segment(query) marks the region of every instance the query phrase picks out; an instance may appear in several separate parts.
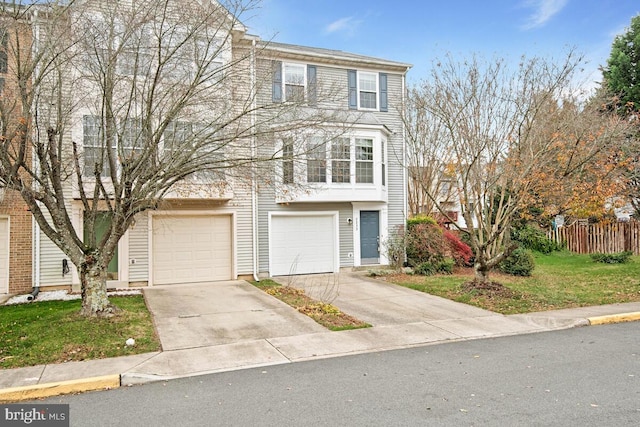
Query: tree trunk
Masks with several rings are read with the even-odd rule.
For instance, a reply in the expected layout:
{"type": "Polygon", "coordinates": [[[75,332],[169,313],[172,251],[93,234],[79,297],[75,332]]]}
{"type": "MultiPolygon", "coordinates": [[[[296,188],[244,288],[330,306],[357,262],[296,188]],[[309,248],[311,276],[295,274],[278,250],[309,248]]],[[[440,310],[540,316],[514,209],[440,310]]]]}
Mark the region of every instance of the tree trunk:
{"type": "Polygon", "coordinates": [[[111,317],[117,313],[117,308],[110,303],[107,294],[107,274],[106,267],[100,265],[94,264],[89,265],[83,264],[80,270],[82,301],[81,315],[88,317],[111,317]]]}
{"type": "Polygon", "coordinates": [[[489,273],[490,269],[486,262],[480,261],[481,262],[475,261],[474,267],[475,281],[482,283],[490,283],[489,273]]]}

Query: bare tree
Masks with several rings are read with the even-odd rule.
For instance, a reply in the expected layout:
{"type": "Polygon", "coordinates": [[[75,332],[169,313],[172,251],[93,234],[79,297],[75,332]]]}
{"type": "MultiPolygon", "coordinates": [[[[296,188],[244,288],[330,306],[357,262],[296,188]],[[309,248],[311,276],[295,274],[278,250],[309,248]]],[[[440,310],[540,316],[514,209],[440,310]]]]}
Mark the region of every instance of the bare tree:
{"type": "Polygon", "coordinates": [[[402,115],[406,133],[406,150],[408,169],[408,198],[409,210],[412,215],[437,213],[439,209],[456,202],[453,191],[452,179],[456,178],[447,170],[447,165],[451,166],[451,153],[447,148],[446,130],[441,122],[430,120],[426,117],[429,113],[424,105],[425,99],[418,88],[409,88],[407,96],[405,111],[402,115]]]}
{"type": "MultiPolygon", "coordinates": [[[[462,212],[475,256],[475,272],[477,282],[489,282],[489,272],[508,256],[515,247],[510,243],[510,226],[515,214],[536,192],[541,191],[541,174],[562,172],[567,178],[606,146],[616,141],[621,129],[621,122],[616,118],[599,116],[597,122],[588,125],[588,132],[574,132],[579,115],[568,116],[560,106],[572,97],[571,86],[574,73],[582,60],[574,52],[570,52],[560,63],[541,58],[523,58],[515,68],[502,59],[487,61],[475,57],[459,62],[450,56],[435,65],[430,79],[423,82],[416,93],[420,100],[420,115],[430,129],[439,129],[437,148],[447,161],[431,163],[441,168],[433,176],[440,176],[450,172],[455,175],[456,193],[462,212]]],[[[429,184],[422,187],[430,199],[438,200],[437,187],[429,184]]]]}
{"type": "Polygon", "coordinates": [[[56,244],[79,270],[82,293],[82,314],[89,316],[111,315],[115,312],[106,295],[106,269],[116,250],[118,242],[140,212],[157,208],[163,198],[170,194],[223,193],[229,185],[250,184],[260,165],[282,160],[282,152],[256,148],[257,141],[271,142],[275,134],[306,129],[331,120],[312,109],[295,102],[280,103],[258,102],[258,93],[268,82],[256,79],[256,45],[243,36],[246,30],[239,20],[254,12],[257,0],[186,2],[171,0],[142,0],[131,2],[93,0],[78,2],[37,2],[5,6],[2,16],[3,27],[13,34],[6,49],[12,90],[0,98],[3,149],[0,155],[0,179],[6,187],[20,192],[44,234],[56,244]],[[70,205],[72,198],[81,203],[86,234],[74,229],[70,205]],[[107,218],[108,227],[102,236],[97,235],[95,225],[107,218]],[[19,31],[34,31],[28,39],[19,31]]]}

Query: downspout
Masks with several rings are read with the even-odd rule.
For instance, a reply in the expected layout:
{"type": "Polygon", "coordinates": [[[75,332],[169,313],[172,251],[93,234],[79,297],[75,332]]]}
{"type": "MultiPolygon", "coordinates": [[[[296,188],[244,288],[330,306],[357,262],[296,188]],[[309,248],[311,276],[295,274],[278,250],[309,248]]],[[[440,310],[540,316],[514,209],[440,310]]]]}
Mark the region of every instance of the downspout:
{"type": "MultiPolygon", "coordinates": [[[[403,230],[406,226],[408,217],[408,193],[407,164],[406,131],[403,119],[402,124],[402,159],[403,181],[403,215],[404,219],[403,224],[403,230]]],[[[402,107],[403,111],[402,114],[405,114],[406,110],[406,76],[409,70],[407,69],[403,75],[402,82],[402,107]]],[[[406,247],[404,249],[404,262],[403,264],[407,262],[406,247]]]]}
{"type": "Polygon", "coordinates": [[[255,162],[257,155],[256,139],[255,130],[256,120],[255,116],[256,112],[256,104],[255,69],[255,52],[256,40],[254,37],[251,42],[250,61],[250,85],[251,83],[250,95],[252,100],[251,104],[252,108],[251,117],[251,127],[253,130],[251,140],[251,154],[254,161],[252,164],[251,185],[252,226],[253,272],[253,277],[255,281],[259,281],[258,270],[259,270],[258,251],[258,246],[259,242],[258,235],[258,226],[257,189],[257,174],[255,162]]]}
{"type": "Polygon", "coordinates": [[[32,262],[33,268],[32,266],[33,289],[31,293],[27,297],[27,301],[32,301],[36,298],[39,293],[40,289],[40,278],[39,274],[40,270],[40,230],[39,226],[36,221],[32,217],[32,231],[33,235],[32,237],[33,245],[32,262]]]}
{"type": "MultiPolygon", "coordinates": [[[[402,129],[402,159],[403,181],[403,212],[405,224],[407,219],[408,196],[407,181],[407,175],[406,142],[406,130],[403,122],[402,129]]],[[[406,74],[408,72],[405,72],[402,79],[402,101],[403,115],[406,108],[406,86],[405,88],[406,74]]]]}

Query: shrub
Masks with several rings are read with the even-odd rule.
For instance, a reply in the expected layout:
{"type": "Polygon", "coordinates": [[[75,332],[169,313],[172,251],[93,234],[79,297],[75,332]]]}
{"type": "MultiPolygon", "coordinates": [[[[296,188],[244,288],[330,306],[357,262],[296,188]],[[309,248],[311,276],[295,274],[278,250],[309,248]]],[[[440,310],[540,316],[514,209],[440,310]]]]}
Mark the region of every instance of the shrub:
{"type": "Polygon", "coordinates": [[[391,267],[399,270],[403,265],[405,258],[405,234],[403,226],[398,226],[395,230],[391,232],[387,238],[383,243],[391,267]]]}
{"type": "Polygon", "coordinates": [[[423,223],[418,223],[408,227],[408,231],[406,237],[406,248],[408,263],[413,267],[426,262],[436,265],[445,258],[447,246],[442,231],[437,224],[423,223]]]}
{"type": "Polygon", "coordinates": [[[414,226],[422,224],[433,225],[438,225],[437,221],[433,218],[429,216],[423,214],[419,214],[407,220],[407,230],[411,230],[414,226]]]}
{"type": "Polygon", "coordinates": [[[439,273],[447,274],[451,274],[455,264],[452,259],[444,259],[436,263],[426,262],[421,263],[415,266],[414,271],[415,274],[428,276],[439,273]]]}
{"type": "Polygon", "coordinates": [[[549,239],[543,231],[529,225],[525,225],[522,227],[512,230],[512,239],[520,243],[522,247],[545,254],[548,254],[552,252],[561,250],[563,248],[559,244],[549,239]]]}
{"type": "Polygon", "coordinates": [[[592,261],[597,262],[611,264],[617,264],[626,263],[630,261],[630,257],[634,254],[630,251],[621,252],[612,254],[595,253],[591,255],[592,261]]]}
{"type": "Polygon", "coordinates": [[[457,266],[470,266],[473,258],[473,252],[468,244],[463,242],[459,234],[453,231],[444,229],[443,235],[449,246],[450,250],[450,254],[457,266]]]}
{"type": "Polygon", "coordinates": [[[535,266],[535,262],[533,256],[530,251],[524,248],[517,248],[504,260],[499,265],[499,270],[504,273],[516,276],[530,276],[535,266]]]}

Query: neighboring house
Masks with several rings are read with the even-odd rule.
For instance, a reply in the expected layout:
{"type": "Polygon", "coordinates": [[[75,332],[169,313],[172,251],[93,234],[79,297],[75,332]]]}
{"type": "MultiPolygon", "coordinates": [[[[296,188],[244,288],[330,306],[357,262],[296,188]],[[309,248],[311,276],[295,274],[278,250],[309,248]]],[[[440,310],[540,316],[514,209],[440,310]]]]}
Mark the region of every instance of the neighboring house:
{"type": "MultiPolygon", "coordinates": [[[[246,144],[271,150],[282,160],[270,170],[271,176],[258,175],[250,185],[241,185],[231,176],[219,176],[210,187],[174,191],[167,196],[159,209],[142,213],[120,241],[117,252],[109,267],[109,287],[122,287],[204,282],[293,274],[336,272],[341,268],[388,263],[383,244],[391,232],[405,223],[407,210],[403,128],[400,114],[409,64],[325,49],[263,42],[239,28],[229,51],[252,50],[252,63],[245,81],[253,81],[267,75],[270,83],[256,86],[256,106],[291,102],[293,98],[305,101],[307,111],[326,113],[327,120],[321,129],[314,127],[305,137],[274,134],[246,144]]],[[[30,243],[35,248],[33,285],[43,288],[68,287],[79,289],[78,273],[65,256],[34,224],[35,233],[30,243]]],[[[83,157],[91,156],[96,129],[90,106],[79,105],[74,113],[69,139],[83,142],[83,157]]],[[[69,201],[77,230],[83,230],[83,207],[71,191],[69,201]]],[[[26,291],[26,286],[11,285],[9,293],[26,291]]],[[[176,135],[180,128],[168,130],[176,135]]]]}
{"type": "Polygon", "coordinates": [[[412,215],[421,214],[430,215],[450,228],[455,228],[466,229],[466,222],[462,214],[462,208],[460,202],[460,194],[459,188],[454,177],[440,172],[440,168],[426,168],[410,166],[409,171],[408,186],[410,211],[412,215]],[[423,186],[429,185],[433,188],[432,192],[436,194],[436,200],[434,203],[423,186]],[[431,176],[438,176],[438,179],[431,179],[431,176]]]}
{"type": "MultiPolygon", "coordinates": [[[[32,286],[32,231],[33,227],[31,214],[18,192],[0,187],[0,294],[7,293],[17,293],[30,291],[32,286]]],[[[7,54],[7,49],[13,49],[17,46],[27,47],[31,45],[31,29],[28,23],[7,28],[4,22],[0,22],[0,96],[18,100],[16,84],[8,75],[8,69],[15,66],[10,61],[11,56],[7,54]]],[[[18,101],[13,108],[19,108],[20,104],[18,101]]],[[[7,126],[12,126],[10,122],[7,126]]]]}

